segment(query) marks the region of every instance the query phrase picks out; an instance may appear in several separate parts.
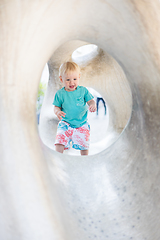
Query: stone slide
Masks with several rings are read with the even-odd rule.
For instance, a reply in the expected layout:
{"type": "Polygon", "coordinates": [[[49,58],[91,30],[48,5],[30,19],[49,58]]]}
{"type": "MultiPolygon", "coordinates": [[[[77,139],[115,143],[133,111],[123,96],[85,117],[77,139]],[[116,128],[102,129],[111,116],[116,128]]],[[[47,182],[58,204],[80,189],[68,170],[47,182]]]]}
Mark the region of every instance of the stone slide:
{"type": "Polygon", "coordinates": [[[133,0],[90,0],[84,1],[66,0],[0,0],[0,142],[0,240],[106,240],[160,240],[160,191],[159,187],[160,181],[160,55],[159,41],[160,37],[160,4],[158,0],[151,1],[133,0]],[[101,93],[107,101],[109,112],[109,125],[107,134],[114,133],[116,137],[109,146],[98,153],[84,157],[57,153],[52,149],[57,124],[57,120],[53,114],[53,109],[51,105],[55,91],[60,87],[58,80],[58,68],[63,61],[71,60],[73,51],[79,47],[88,44],[94,44],[98,46],[97,53],[84,61],[82,65],[82,84],[93,88],[101,93]],[[36,116],[36,102],[39,83],[44,66],[48,62],[50,77],[38,130],[36,116]]]}

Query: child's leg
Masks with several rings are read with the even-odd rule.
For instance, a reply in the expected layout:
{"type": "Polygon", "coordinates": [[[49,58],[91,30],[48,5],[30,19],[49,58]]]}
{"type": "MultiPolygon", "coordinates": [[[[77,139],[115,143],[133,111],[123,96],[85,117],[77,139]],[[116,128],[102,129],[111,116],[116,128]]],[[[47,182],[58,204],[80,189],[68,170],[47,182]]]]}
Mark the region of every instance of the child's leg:
{"type": "Polygon", "coordinates": [[[81,155],[88,155],[89,151],[88,149],[89,149],[90,130],[90,126],[87,121],[87,123],[86,123],[82,126],[78,128],[74,128],[73,134],[72,137],[72,147],[75,149],[80,150],[81,155]]]}
{"type": "Polygon", "coordinates": [[[86,150],[81,150],[80,149],[81,155],[88,155],[88,152],[90,151],[86,150]]]}
{"type": "Polygon", "coordinates": [[[61,144],[55,144],[56,148],[55,146],[57,152],[63,153],[64,149],[65,146],[61,144]]]}
{"type": "Polygon", "coordinates": [[[58,152],[63,153],[63,151],[69,149],[70,145],[69,147],[70,137],[68,132],[69,128],[69,124],[65,122],[61,121],[60,121],[58,125],[56,138],[55,143],[55,150],[58,152]]]}

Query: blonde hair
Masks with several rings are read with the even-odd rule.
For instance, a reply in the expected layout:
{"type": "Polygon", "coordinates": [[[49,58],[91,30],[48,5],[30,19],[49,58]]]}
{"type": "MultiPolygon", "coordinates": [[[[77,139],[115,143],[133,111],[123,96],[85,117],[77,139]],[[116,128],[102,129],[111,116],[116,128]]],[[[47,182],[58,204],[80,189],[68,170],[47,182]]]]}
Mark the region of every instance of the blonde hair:
{"type": "Polygon", "coordinates": [[[62,64],[59,69],[59,76],[61,76],[66,73],[70,71],[72,72],[73,71],[78,71],[80,74],[80,67],[74,62],[66,62],[62,64]]]}

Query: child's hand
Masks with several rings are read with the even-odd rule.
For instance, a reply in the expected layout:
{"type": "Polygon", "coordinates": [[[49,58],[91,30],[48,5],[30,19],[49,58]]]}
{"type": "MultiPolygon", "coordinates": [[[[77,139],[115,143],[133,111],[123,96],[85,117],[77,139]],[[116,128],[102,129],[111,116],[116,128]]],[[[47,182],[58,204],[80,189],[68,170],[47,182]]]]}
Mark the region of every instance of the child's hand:
{"type": "Polygon", "coordinates": [[[66,113],[65,114],[62,110],[61,112],[61,108],[57,106],[54,106],[54,112],[60,121],[62,120],[62,117],[65,117],[66,113]]]}
{"type": "Polygon", "coordinates": [[[97,110],[95,101],[92,99],[87,102],[87,103],[89,106],[89,111],[91,112],[95,112],[97,110]]]}
{"type": "Polygon", "coordinates": [[[61,121],[63,116],[64,118],[65,116],[67,114],[62,111],[58,111],[56,114],[59,120],[61,121]]]}
{"type": "Polygon", "coordinates": [[[90,113],[91,112],[95,112],[96,110],[96,106],[94,105],[90,105],[89,108],[90,113]]]}

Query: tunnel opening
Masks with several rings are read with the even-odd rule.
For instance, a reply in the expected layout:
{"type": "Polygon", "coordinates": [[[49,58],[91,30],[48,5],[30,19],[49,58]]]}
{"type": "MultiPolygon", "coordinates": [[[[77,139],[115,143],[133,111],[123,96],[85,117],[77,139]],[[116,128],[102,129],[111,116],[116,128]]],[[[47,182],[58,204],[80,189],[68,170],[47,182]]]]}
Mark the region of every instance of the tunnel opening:
{"type": "Polygon", "coordinates": [[[36,105],[36,109],[37,123],[39,126],[40,116],[41,110],[44,98],[46,91],[49,78],[49,73],[48,64],[46,63],[42,73],[38,89],[38,93],[36,105]]]}
{"type": "Polygon", "coordinates": [[[82,64],[83,65],[94,58],[96,55],[97,57],[98,51],[98,46],[94,44],[87,44],[89,45],[85,45],[78,48],[72,53],[72,60],[78,64],[82,64]]]}
{"type": "MultiPolygon", "coordinates": [[[[55,147],[54,144],[56,135],[57,127],[59,121],[53,110],[53,99],[55,94],[58,89],[62,88],[62,85],[59,80],[59,68],[62,63],[66,61],[74,61],[80,66],[81,72],[81,76],[80,85],[84,86],[89,89],[93,93],[94,91],[96,103],[99,96],[100,100],[99,105],[103,112],[100,111],[101,116],[96,113],[88,114],[88,119],[91,123],[91,129],[90,148],[89,155],[94,155],[104,150],[114,142],[115,142],[126,126],[130,118],[132,107],[132,96],[129,84],[124,72],[120,65],[106,52],[97,45],[77,40],[67,42],[58,48],[52,55],[48,62],[49,75],[49,79],[43,103],[42,105],[39,128],[39,135],[45,145],[55,151],[55,147]],[[103,101],[105,102],[106,109],[105,109],[103,101]]],[[[72,149],[63,152],[64,154],[73,155],[80,155],[79,151],[72,149]]]]}

